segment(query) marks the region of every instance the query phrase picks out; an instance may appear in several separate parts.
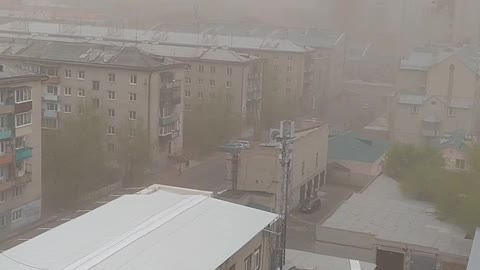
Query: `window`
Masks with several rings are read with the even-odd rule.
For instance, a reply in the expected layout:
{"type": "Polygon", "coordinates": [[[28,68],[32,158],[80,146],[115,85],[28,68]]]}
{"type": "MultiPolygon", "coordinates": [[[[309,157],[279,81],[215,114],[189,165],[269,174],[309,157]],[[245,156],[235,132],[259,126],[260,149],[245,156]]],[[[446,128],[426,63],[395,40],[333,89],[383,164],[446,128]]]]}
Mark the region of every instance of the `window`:
{"type": "Polygon", "coordinates": [[[92,81],[92,90],[99,90],[100,88],[100,82],[98,81],[92,81]]]}
{"type": "Polygon", "coordinates": [[[7,224],[6,217],[4,216],[0,216],[0,228],[3,227],[5,227],[7,224]]]}
{"type": "Polygon", "coordinates": [[[291,88],[286,88],[286,92],[287,94],[291,93],[291,88]]]}
{"type": "Polygon", "coordinates": [[[136,93],[129,93],[129,100],[132,101],[136,101],[137,100],[137,96],[136,93]]]}
{"type": "Polygon", "coordinates": [[[48,85],[47,88],[47,93],[50,94],[54,95],[58,95],[58,86],[48,85]]]}
{"type": "Polygon", "coordinates": [[[115,92],[113,91],[108,91],[108,99],[111,100],[115,100],[115,92]]]}
{"type": "Polygon", "coordinates": [[[287,83],[291,83],[291,81],[292,81],[290,77],[287,77],[286,80],[287,83]]]}
{"type": "Polygon", "coordinates": [[[12,217],[11,215],[12,222],[15,222],[23,218],[23,210],[21,207],[20,209],[12,210],[12,217]]]}
{"type": "Polygon", "coordinates": [[[253,267],[254,270],[259,270],[261,266],[261,246],[255,250],[253,254],[254,255],[253,262],[254,266],[253,267]]]}
{"type": "Polygon", "coordinates": [[[115,148],[114,144],[112,143],[108,143],[107,146],[107,151],[110,152],[114,152],[115,148]]]}
{"type": "Polygon", "coordinates": [[[7,192],[3,191],[1,192],[0,193],[0,203],[2,203],[6,201],[6,193],[7,192]]]}
{"type": "Polygon", "coordinates": [[[274,67],[273,67],[275,71],[278,71],[279,69],[279,65],[274,65],[274,67]]]}
{"type": "Polygon", "coordinates": [[[415,113],[413,114],[419,113],[419,105],[412,105],[411,108],[411,113],[415,113]]]}
{"type": "Polygon", "coordinates": [[[215,66],[211,66],[210,68],[210,72],[213,73],[217,72],[216,71],[216,67],[215,66]]]}
{"type": "Polygon", "coordinates": [[[85,71],[79,71],[78,74],[78,79],[83,80],[84,80],[86,76],[85,75],[85,71]]]}
{"type": "Polygon", "coordinates": [[[244,263],[245,261],[245,270],[252,270],[252,256],[250,255],[245,259],[244,263]]]}
{"type": "Polygon", "coordinates": [[[204,80],[202,79],[198,79],[198,84],[201,85],[203,84],[204,80]]]}
{"type": "Polygon", "coordinates": [[[130,78],[130,84],[135,85],[137,84],[137,75],[131,75],[130,78]]]}
{"type": "Polygon", "coordinates": [[[2,155],[6,153],[7,149],[7,147],[8,141],[1,141],[0,144],[0,154],[2,155]]]}
{"type": "Polygon", "coordinates": [[[110,135],[115,135],[115,127],[113,126],[108,126],[107,130],[107,134],[110,135]]]}
{"type": "Polygon", "coordinates": [[[78,91],[77,95],[80,97],[85,97],[85,89],[81,88],[79,88],[78,91]]]}
{"type": "Polygon", "coordinates": [[[185,97],[191,97],[191,91],[189,90],[185,90],[185,97]]]}
{"type": "Polygon", "coordinates": [[[287,57],[288,61],[292,61],[293,60],[293,56],[290,55],[287,57]]]}
{"type": "Polygon", "coordinates": [[[15,142],[15,148],[17,149],[24,148],[26,145],[26,141],[24,136],[19,136],[21,137],[16,137],[15,142]]]}
{"type": "Polygon", "coordinates": [[[129,111],[129,119],[132,120],[136,120],[137,118],[136,111],[129,111]]]}
{"type": "Polygon", "coordinates": [[[16,127],[20,127],[28,125],[32,124],[31,123],[31,112],[26,112],[28,113],[17,114],[15,118],[16,120],[16,127]]]}
{"type": "Polygon", "coordinates": [[[115,117],[115,110],[113,109],[108,109],[108,116],[111,117],[115,117]]]}
{"type": "Polygon", "coordinates": [[[67,113],[71,113],[71,105],[69,104],[64,104],[64,112],[67,113]]]}
{"type": "Polygon", "coordinates": [[[227,67],[227,75],[232,75],[233,72],[233,68],[231,67],[227,67]]]}
{"type": "Polygon", "coordinates": [[[456,108],[449,107],[448,110],[448,116],[450,117],[454,117],[456,112],[455,109],[456,108]]]}
{"type": "Polygon", "coordinates": [[[301,167],[302,165],[301,170],[302,176],[304,176],[305,172],[305,161],[302,161],[302,164],[301,167]]]}
{"type": "Polygon", "coordinates": [[[3,114],[5,115],[0,115],[0,129],[2,129],[6,127],[7,127],[8,120],[7,115],[3,114]]]}
{"type": "Polygon", "coordinates": [[[319,153],[316,153],[315,162],[317,168],[319,164],[319,153]]]}
{"type": "MultiPolygon", "coordinates": [[[[8,172],[9,168],[7,166],[3,166],[1,167],[0,168],[0,183],[3,182],[5,182],[8,177],[8,172]]],[[[0,197],[0,201],[1,203],[1,199],[0,197]]]]}
{"type": "Polygon", "coordinates": [[[278,60],[279,59],[278,55],[274,55],[273,58],[274,60],[278,60]]]}
{"type": "Polygon", "coordinates": [[[47,67],[44,66],[40,67],[40,74],[45,74],[49,76],[50,77],[57,77],[58,73],[58,72],[57,68],[53,67],[47,67]]]}
{"type": "Polygon", "coordinates": [[[58,111],[58,104],[56,103],[47,103],[47,111],[58,111]]]}
{"type": "Polygon", "coordinates": [[[65,87],[64,90],[64,95],[67,96],[71,96],[71,88],[69,87],[65,87]]]}
{"type": "Polygon", "coordinates": [[[198,72],[199,72],[203,73],[204,71],[204,66],[203,65],[199,65],[198,68],[198,72]]]}
{"type": "Polygon", "coordinates": [[[197,94],[197,98],[202,99],[203,99],[203,92],[199,91],[197,94]]]}
{"type": "Polygon", "coordinates": [[[108,76],[108,81],[111,82],[115,82],[116,76],[115,78],[115,73],[109,73],[108,76]]]}
{"type": "Polygon", "coordinates": [[[23,194],[24,188],[23,186],[16,186],[13,190],[13,197],[16,198],[22,195],[23,194]]]}
{"type": "Polygon", "coordinates": [[[287,68],[287,72],[293,72],[293,67],[292,66],[288,66],[287,68]]]}
{"type": "Polygon", "coordinates": [[[98,109],[100,106],[100,102],[99,98],[92,98],[92,104],[94,108],[98,109]]]}
{"type": "Polygon", "coordinates": [[[461,170],[465,169],[465,160],[457,159],[456,162],[456,168],[459,169],[463,169],[461,170]]]}
{"type": "Polygon", "coordinates": [[[215,86],[215,80],[210,80],[210,86],[215,86]]]}
{"type": "Polygon", "coordinates": [[[227,81],[226,83],[226,87],[229,88],[233,87],[232,86],[232,82],[231,81],[227,81]]]}
{"type": "Polygon", "coordinates": [[[27,102],[32,100],[31,97],[31,88],[20,88],[22,89],[18,89],[14,92],[16,92],[16,100],[15,98],[16,103],[18,103],[27,102]]]}
{"type": "Polygon", "coordinates": [[[65,78],[71,78],[71,70],[65,70],[64,74],[65,76],[65,78]]]}
{"type": "Polygon", "coordinates": [[[185,69],[188,71],[192,70],[191,69],[191,65],[186,65],[185,69]]]}
{"type": "Polygon", "coordinates": [[[187,77],[185,81],[186,84],[190,84],[191,82],[191,78],[189,78],[187,77]]]}

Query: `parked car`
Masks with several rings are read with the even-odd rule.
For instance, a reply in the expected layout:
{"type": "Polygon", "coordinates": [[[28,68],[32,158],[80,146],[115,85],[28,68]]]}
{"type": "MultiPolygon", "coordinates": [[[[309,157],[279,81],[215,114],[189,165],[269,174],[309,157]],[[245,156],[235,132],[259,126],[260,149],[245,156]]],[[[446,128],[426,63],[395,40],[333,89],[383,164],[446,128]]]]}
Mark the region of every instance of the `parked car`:
{"type": "Polygon", "coordinates": [[[244,149],[244,145],[240,143],[229,143],[219,147],[218,146],[218,150],[224,152],[232,153],[233,152],[237,152],[243,149],[244,149]]]}
{"type": "Polygon", "coordinates": [[[239,143],[243,145],[244,147],[244,149],[250,149],[251,147],[249,141],[245,140],[238,140],[234,143],[239,143]]]}
{"type": "Polygon", "coordinates": [[[300,210],[301,212],[309,214],[314,212],[320,208],[321,206],[321,198],[318,196],[314,196],[316,197],[310,197],[304,200],[300,207],[300,210]]]}

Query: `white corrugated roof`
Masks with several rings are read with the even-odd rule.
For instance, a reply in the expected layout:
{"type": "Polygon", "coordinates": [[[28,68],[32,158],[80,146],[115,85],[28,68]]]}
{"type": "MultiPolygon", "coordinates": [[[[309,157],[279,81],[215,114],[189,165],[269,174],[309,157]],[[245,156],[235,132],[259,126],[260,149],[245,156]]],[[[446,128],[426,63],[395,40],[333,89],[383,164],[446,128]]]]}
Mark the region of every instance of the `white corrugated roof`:
{"type": "MultiPolygon", "coordinates": [[[[118,199],[4,252],[9,257],[27,264],[51,270],[83,270],[92,269],[99,270],[124,269],[147,270],[153,269],[200,270],[209,270],[217,268],[278,217],[275,214],[199,195],[182,195],[161,191],[146,195],[125,195],[118,199]]],[[[19,270],[31,270],[26,266],[0,255],[0,269],[19,270]]]]}

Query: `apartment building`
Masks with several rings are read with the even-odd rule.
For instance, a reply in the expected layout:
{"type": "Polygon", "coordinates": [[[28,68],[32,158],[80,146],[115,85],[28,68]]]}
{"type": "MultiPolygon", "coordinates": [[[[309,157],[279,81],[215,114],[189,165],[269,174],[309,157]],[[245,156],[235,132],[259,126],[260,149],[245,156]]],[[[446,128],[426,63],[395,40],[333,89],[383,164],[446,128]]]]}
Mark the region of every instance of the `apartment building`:
{"type": "Polygon", "coordinates": [[[41,218],[41,206],[42,202],[41,183],[41,97],[43,87],[42,83],[47,77],[27,72],[5,64],[1,60],[0,69],[0,239],[4,239],[20,228],[36,221],[41,218]]]}
{"type": "Polygon", "coordinates": [[[478,130],[479,108],[479,82],[478,59],[477,55],[480,51],[478,47],[472,46],[467,46],[459,48],[431,48],[414,51],[408,58],[402,60],[399,73],[398,90],[397,94],[391,99],[389,113],[389,122],[391,138],[397,141],[409,143],[419,143],[426,140],[451,134],[458,130],[463,130],[469,135],[475,135],[478,130]]]}
{"type": "Polygon", "coordinates": [[[25,41],[17,40],[16,43],[2,43],[0,58],[26,70],[47,75],[49,79],[43,92],[43,127],[49,129],[59,128],[71,116],[81,114],[84,109],[93,108],[105,117],[107,125],[105,132],[107,136],[106,146],[109,151],[115,152],[121,136],[115,136],[127,131],[129,136],[133,136],[141,129],[147,131],[151,147],[152,158],[161,164],[167,161],[167,155],[177,155],[182,153],[183,84],[185,65],[165,57],[153,57],[134,47],[51,41],[25,41]]]}
{"type": "MultiPolygon", "coordinates": [[[[307,198],[314,195],[326,182],[327,155],[328,147],[328,124],[319,122],[312,125],[314,126],[304,129],[299,129],[300,123],[296,124],[298,130],[295,134],[291,147],[291,182],[289,188],[289,209],[293,209],[307,198]]],[[[275,142],[255,146],[250,150],[244,150],[239,154],[238,163],[238,167],[235,171],[230,167],[232,163],[228,164],[229,179],[234,176],[232,172],[237,171],[235,190],[260,193],[273,194],[273,196],[263,196],[266,194],[260,194],[265,198],[273,200],[274,212],[279,211],[281,204],[282,177],[283,173],[279,158],[281,151],[279,144],[275,142]]],[[[267,200],[263,202],[257,199],[256,203],[264,204],[261,206],[271,210],[272,203],[267,200]]]]}
{"type": "Polygon", "coordinates": [[[94,268],[111,269],[125,268],[146,270],[161,269],[176,269],[180,270],[205,269],[230,270],[234,269],[267,270],[274,269],[274,235],[269,229],[279,217],[275,214],[219,200],[199,192],[181,190],[177,193],[174,188],[158,190],[147,188],[147,191],[121,197],[4,252],[5,256],[0,257],[0,269],[22,270],[30,268],[17,262],[19,261],[51,269],[76,269],[81,268],[90,269],[94,268]],[[17,258],[10,261],[7,256],[17,258]]]}

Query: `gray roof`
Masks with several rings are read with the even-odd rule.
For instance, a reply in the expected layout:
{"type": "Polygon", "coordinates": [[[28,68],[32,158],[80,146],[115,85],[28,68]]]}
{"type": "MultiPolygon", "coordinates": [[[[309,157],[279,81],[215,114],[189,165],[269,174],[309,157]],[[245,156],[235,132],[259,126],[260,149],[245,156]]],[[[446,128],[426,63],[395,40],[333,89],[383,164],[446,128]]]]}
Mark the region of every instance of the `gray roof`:
{"type": "Polygon", "coordinates": [[[468,109],[472,108],[474,103],[472,98],[453,97],[452,97],[449,105],[450,107],[462,109],[468,109]]]}
{"type": "Polygon", "coordinates": [[[476,270],[480,269],[480,228],[477,228],[473,244],[471,251],[467,268],[467,270],[476,270]]]}
{"type": "Polygon", "coordinates": [[[380,159],[389,149],[390,145],[387,141],[376,139],[366,139],[351,132],[342,134],[333,137],[329,139],[328,152],[328,158],[336,160],[345,160],[365,162],[371,163],[380,159]]]}
{"type": "Polygon", "coordinates": [[[465,130],[459,129],[460,130],[456,130],[452,133],[441,138],[435,138],[432,142],[433,147],[439,150],[442,150],[447,148],[452,147],[464,152],[468,149],[470,149],[470,145],[467,139],[467,133],[465,130]]]}
{"type": "Polygon", "coordinates": [[[338,208],[321,226],[326,227],[374,235],[377,239],[413,245],[417,245],[437,249],[441,252],[454,255],[468,257],[472,244],[471,240],[465,239],[466,233],[455,225],[436,219],[434,205],[408,198],[401,193],[399,183],[385,175],[380,175],[362,194],[355,194],[338,208]]]}
{"type": "Polygon", "coordinates": [[[39,74],[32,73],[12,66],[6,65],[0,62],[0,63],[3,67],[3,71],[0,72],[0,82],[8,81],[27,80],[38,80],[44,77],[42,76],[37,75],[39,74]]]}
{"type": "Polygon", "coordinates": [[[29,44],[24,44],[0,43],[0,56],[14,56],[28,59],[37,60],[56,61],[77,63],[103,65],[134,68],[147,69],[157,68],[178,62],[168,58],[156,58],[149,55],[143,51],[135,47],[126,47],[110,45],[106,45],[83,43],[74,43],[54,41],[30,41],[29,44]]]}
{"type": "Polygon", "coordinates": [[[361,262],[342,258],[329,256],[317,254],[298,250],[286,249],[286,269],[289,269],[294,266],[299,269],[324,269],[324,267],[329,266],[325,269],[332,270],[352,270],[351,265],[351,261],[356,261],[352,263],[357,263],[361,266],[361,270],[375,270],[376,265],[371,263],[365,262],[361,262]]]}
{"type": "Polygon", "coordinates": [[[420,105],[422,105],[427,98],[426,96],[422,95],[403,94],[400,94],[399,96],[398,103],[401,104],[420,105]]]}

